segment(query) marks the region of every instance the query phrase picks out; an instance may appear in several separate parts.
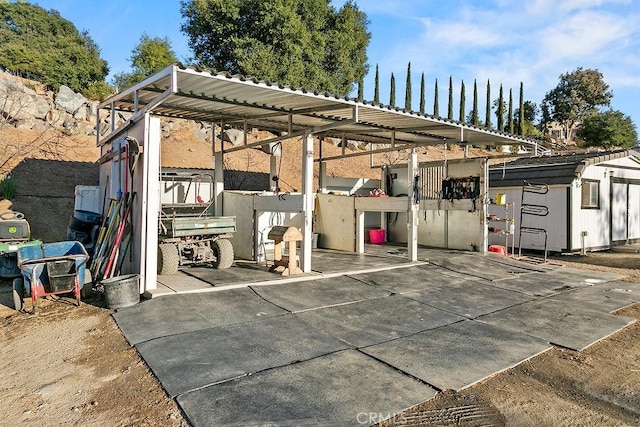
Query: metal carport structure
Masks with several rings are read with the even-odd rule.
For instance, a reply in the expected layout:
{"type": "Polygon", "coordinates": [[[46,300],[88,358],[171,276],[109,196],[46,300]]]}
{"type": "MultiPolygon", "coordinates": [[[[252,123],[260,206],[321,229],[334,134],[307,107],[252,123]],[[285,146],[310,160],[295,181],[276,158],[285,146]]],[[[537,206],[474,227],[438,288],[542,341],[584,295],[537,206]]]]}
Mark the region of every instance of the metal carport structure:
{"type": "MultiPolygon", "coordinates": [[[[157,215],[153,215],[151,207],[156,203],[153,193],[157,187],[155,175],[160,160],[152,158],[160,139],[159,124],[156,130],[149,124],[159,116],[209,122],[222,127],[229,125],[244,129],[244,143],[215,152],[215,165],[221,165],[225,153],[276,143],[281,140],[297,137],[302,138],[302,200],[301,213],[304,219],[301,267],[304,272],[311,271],[311,218],[313,207],[313,161],[320,162],[321,179],[327,161],[347,157],[372,154],[396,150],[409,150],[408,176],[415,176],[417,169],[416,147],[442,144],[501,145],[527,145],[537,152],[537,143],[524,138],[437,117],[308,90],[291,88],[278,84],[244,77],[174,64],[169,66],[141,82],[102,102],[98,108],[109,108],[113,118],[117,111],[131,112],[132,116],[118,128],[111,119],[111,131],[103,137],[98,131],[97,143],[101,150],[103,163],[117,156],[120,161],[124,137],[131,134],[139,140],[143,149],[140,182],[134,184],[141,194],[136,203],[142,216],[136,219],[141,234],[134,239],[134,249],[141,252],[131,267],[141,273],[142,280],[154,281],[155,264],[156,254],[154,234],[156,229],[157,215]],[[311,135],[343,139],[342,155],[330,157],[315,156],[311,135]],[[251,143],[247,143],[247,134],[251,127],[276,133],[280,136],[251,143]],[[353,153],[345,153],[346,139],[368,144],[369,150],[353,153]],[[139,132],[134,130],[139,122],[145,123],[139,132]]],[[[411,216],[417,215],[417,205],[408,197],[408,234],[409,260],[415,260],[417,249],[417,234],[411,216]]],[[[216,167],[216,212],[222,213],[223,172],[222,167],[216,167]]],[[[276,161],[272,159],[272,174],[275,174],[276,161]]],[[[97,128],[101,124],[98,115],[97,128]]]]}

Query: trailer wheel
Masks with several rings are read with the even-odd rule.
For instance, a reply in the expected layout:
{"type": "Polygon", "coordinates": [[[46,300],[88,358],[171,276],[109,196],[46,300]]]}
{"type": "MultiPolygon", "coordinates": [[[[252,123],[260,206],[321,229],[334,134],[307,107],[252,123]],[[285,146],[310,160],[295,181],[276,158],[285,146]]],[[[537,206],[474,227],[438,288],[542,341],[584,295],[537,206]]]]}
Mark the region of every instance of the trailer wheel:
{"type": "Polygon", "coordinates": [[[213,267],[217,269],[224,269],[229,268],[233,264],[234,258],[234,250],[232,244],[229,240],[223,239],[216,239],[212,244],[212,249],[215,259],[213,262],[213,267]]]}
{"type": "Polygon", "coordinates": [[[168,243],[158,245],[158,252],[157,271],[159,275],[168,275],[177,273],[179,265],[180,257],[177,246],[173,244],[168,243]]]}
{"type": "Polygon", "coordinates": [[[23,311],[24,307],[24,284],[22,278],[17,278],[13,280],[13,298],[14,308],[18,311],[23,311]]]}

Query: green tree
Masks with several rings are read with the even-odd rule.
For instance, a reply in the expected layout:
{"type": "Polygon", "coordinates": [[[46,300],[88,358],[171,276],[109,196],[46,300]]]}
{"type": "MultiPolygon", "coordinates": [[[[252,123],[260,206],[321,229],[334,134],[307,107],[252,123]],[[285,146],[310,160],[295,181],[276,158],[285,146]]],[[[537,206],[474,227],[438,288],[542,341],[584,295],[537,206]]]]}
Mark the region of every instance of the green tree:
{"type": "Polygon", "coordinates": [[[411,77],[411,64],[410,62],[408,63],[406,80],[405,93],[405,110],[410,111],[411,111],[412,100],[411,77]]]}
{"type": "Polygon", "coordinates": [[[470,121],[473,125],[478,126],[479,126],[480,122],[479,121],[478,102],[477,83],[475,79],[474,78],[473,100],[473,108],[471,114],[470,121]]]}
{"type": "Polygon", "coordinates": [[[425,112],[425,81],[424,74],[423,72],[421,76],[420,97],[420,105],[419,109],[420,113],[424,114],[425,112]]]}
{"type": "Polygon", "coordinates": [[[487,83],[486,96],[486,107],[485,122],[485,126],[486,128],[490,128],[492,127],[491,120],[491,111],[490,90],[490,82],[488,79],[487,83]]]}
{"type": "Polygon", "coordinates": [[[389,104],[391,107],[395,107],[396,103],[396,97],[395,78],[393,73],[391,73],[390,84],[390,97],[389,104]]]}
{"type": "Polygon", "coordinates": [[[187,37],[197,63],[204,66],[272,81],[295,87],[307,87],[346,97],[352,90],[353,86],[368,70],[366,51],[371,35],[367,30],[368,21],[365,13],[360,10],[353,0],[347,0],[339,10],[333,7],[330,0],[303,0],[295,2],[288,0],[181,0],[181,13],[184,20],[181,29],[187,37]]]}
{"type": "Polygon", "coordinates": [[[131,61],[132,72],[128,73],[122,72],[115,75],[113,79],[113,84],[120,90],[131,86],[143,80],[147,77],[173,63],[177,62],[176,56],[167,37],[162,38],[158,37],[152,38],[143,33],[138,43],[131,52],[130,63],[131,61]]]}
{"type": "Polygon", "coordinates": [[[525,129],[524,125],[525,121],[524,112],[525,111],[524,104],[524,99],[523,82],[520,83],[519,97],[518,120],[518,135],[525,136],[525,129]]]}
{"type": "Polygon", "coordinates": [[[505,106],[502,83],[499,89],[499,96],[497,100],[496,112],[497,120],[497,127],[499,132],[504,132],[504,126],[505,106]]]}
{"type": "Polygon", "coordinates": [[[453,120],[454,115],[453,110],[453,88],[452,77],[451,75],[449,80],[448,101],[448,112],[447,117],[449,120],[453,120]]]}
{"type": "Polygon", "coordinates": [[[619,111],[609,110],[604,112],[593,112],[584,117],[580,127],[577,132],[577,136],[584,140],[585,145],[603,147],[607,149],[616,148],[631,148],[638,145],[638,136],[636,127],[631,118],[619,111]]]}
{"type": "Polygon", "coordinates": [[[434,110],[433,115],[437,117],[439,117],[439,107],[438,82],[436,78],[435,82],[434,93],[434,110]]]}
{"type": "Polygon", "coordinates": [[[375,76],[374,89],[374,99],[373,101],[375,105],[380,104],[379,87],[379,77],[378,64],[376,64],[375,76]]]}
{"type": "Polygon", "coordinates": [[[522,136],[529,137],[542,137],[543,135],[541,131],[534,124],[538,115],[538,108],[537,104],[529,100],[522,102],[522,109],[520,108],[516,109],[513,115],[514,128],[520,129],[520,124],[522,119],[522,136]],[[522,111],[522,116],[520,113],[522,111]]]}
{"type": "Polygon", "coordinates": [[[466,109],[465,105],[466,101],[465,88],[464,81],[462,81],[461,84],[460,102],[459,121],[462,123],[466,122],[465,121],[465,109],[466,109]]]}
{"type": "Polygon", "coordinates": [[[597,111],[601,107],[609,107],[612,95],[608,85],[604,82],[602,73],[594,69],[584,69],[580,67],[575,70],[561,75],[557,86],[546,94],[543,100],[543,109],[546,113],[546,119],[559,123],[570,140],[578,123],[587,116],[597,111]]]}
{"type": "Polygon", "coordinates": [[[357,100],[362,102],[364,99],[364,77],[361,77],[358,82],[358,96],[357,100]]]}
{"type": "Polygon", "coordinates": [[[48,11],[37,5],[33,5],[25,1],[10,2],[5,0],[0,2],[0,66],[17,74],[43,83],[53,90],[58,90],[59,86],[65,85],[78,92],[83,92],[93,83],[103,81],[109,70],[106,62],[100,56],[100,50],[86,31],[80,33],[71,22],[65,19],[55,10],[48,11]]]}
{"type": "Polygon", "coordinates": [[[514,133],[514,129],[513,110],[513,104],[512,89],[510,89],[509,92],[509,102],[508,106],[507,123],[508,132],[512,134],[514,133]]]}

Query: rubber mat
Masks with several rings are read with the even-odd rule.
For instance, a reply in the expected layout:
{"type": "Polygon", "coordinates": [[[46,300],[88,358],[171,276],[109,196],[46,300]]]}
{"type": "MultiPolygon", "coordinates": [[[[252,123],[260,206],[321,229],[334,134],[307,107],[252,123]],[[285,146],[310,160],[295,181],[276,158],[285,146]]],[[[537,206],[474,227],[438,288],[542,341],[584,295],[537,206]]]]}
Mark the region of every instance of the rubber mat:
{"type": "Polygon", "coordinates": [[[312,327],[291,315],[245,323],[218,327],[164,337],[138,344],[136,347],[168,393],[173,396],[225,380],[289,364],[296,361],[306,360],[348,348],[345,344],[327,333],[312,327]]]}
{"type": "Polygon", "coordinates": [[[600,311],[610,313],[640,301],[640,284],[620,281],[613,281],[586,287],[566,292],[549,298],[550,299],[567,303],[574,304],[600,311]]]}
{"type": "Polygon", "coordinates": [[[287,283],[264,286],[253,286],[252,288],[255,292],[268,301],[280,307],[293,312],[303,310],[353,302],[363,300],[388,296],[389,292],[363,283],[347,276],[337,277],[303,282],[287,283]]]}
{"type": "Polygon", "coordinates": [[[445,285],[469,280],[468,276],[430,265],[416,266],[399,269],[387,270],[370,273],[353,274],[349,277],[394,293],[401,293],[420,290],[431,287],[435,285],[445,285]]]}
{"type": "Polygon", "coordinates": [[[267,371],[201,389],[178,396],[177,400],[193,427],[212,426],[358,426],[369,425],[433,397],[437,391],[432,388],[370,358],[354,350],[347,350],[338,353],[267,371]]]}
{"type": "Polygon", "coordinates": [[[636,320],[625,317],[612,315],[571,303],[541,299],[503,310],[499,312],[480,317],[477,320],[536,337],[547,342],[575,350],[581,350],[634,322],[636,320]]]}
{"type": "Polygon", "coordinates": [[[434,307],[469,318],[473,318],[507,308],[534,299],[534,297],[521,293],[474,281],[466,281],[446,285],[432,286],[420,291],[403,293],[404,296],[434,307]]]}
{"type": "Polygon", "coordinates": [[[489,376],[513,366],[549,348],[549,344],[541,340],[513,331],[469,320],[427,331],[386,343],[360,349],[362,351],[427,383],[440,389],[450,389],[459,390],[475,383],[489,376]]]}
{"type": "Polygon", "coordinates": [[[428,306],[400,295],[394,295],[389,297],[363,301],[357,303],[298,313],[298,317],[316,327],[324,330],[356,347],[372,345],[463,320],[460,316],[428,306]]]}
{"type": "Polygon", "coordinates": [[[261,318],[274,317],[288,312],[262,299],[250,289],[242,288],[222,291],[192,294],[181,294],[164,296],[145,301],[136,305],[118,310],[113,316],[127,339],[133,345],[154,338],[230,324],[241,323],[261,318]]]}

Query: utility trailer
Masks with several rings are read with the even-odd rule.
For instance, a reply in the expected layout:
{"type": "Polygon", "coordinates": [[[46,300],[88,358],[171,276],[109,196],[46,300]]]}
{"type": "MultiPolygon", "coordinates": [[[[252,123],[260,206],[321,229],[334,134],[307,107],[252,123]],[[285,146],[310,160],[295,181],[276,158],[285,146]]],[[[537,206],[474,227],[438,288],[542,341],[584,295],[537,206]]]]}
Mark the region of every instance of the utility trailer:
{"type": "Polygon", "coordinates": [[[161,205],[159,223],[158,275],[175,274],[181,266],[196,265],[208,265],[218,269],[230,268],[234,260],[234,249],[229,239],[236,230],[236,216],[213,216],[213,178],[210,174],[204,173],[163,171],[161,175],[161,205]]]}

